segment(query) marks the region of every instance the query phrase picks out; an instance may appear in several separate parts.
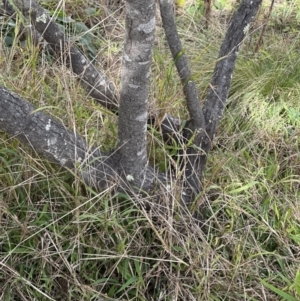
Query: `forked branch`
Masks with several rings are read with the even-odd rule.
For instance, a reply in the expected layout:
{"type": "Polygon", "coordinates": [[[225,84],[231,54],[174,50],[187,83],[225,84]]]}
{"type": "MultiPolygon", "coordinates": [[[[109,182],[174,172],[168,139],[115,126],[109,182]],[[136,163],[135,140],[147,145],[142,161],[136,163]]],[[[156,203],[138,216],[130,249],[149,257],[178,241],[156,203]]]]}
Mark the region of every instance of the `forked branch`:
{"type": "MultiPolygon", "coordinates": [[[[157,176],[147,164],[146,147],[146,131],[149,70],[154,38],[155,16],[154,0],[148,1],[146,6],[144,2],[137,0],[127,0],[127,6],[132,15],[128,15],[125,48],[123,61],[121,103],[119,130],[119,165],[116,159],[96,149],[90,149],[83,139],[68,130],[41,112],[33,113],[33,107],[5,89],[0,88],[0,129],[30,145],[46,158],[68,168],[73,168],[79,164],[83,167],[82,178],[93,186],[106,186],[112,179],[116,180],[121,173],[142,179],[140,183],[133,183],[147,190],[154,185],[155,178],[165,180],[164,176],[157,176]]],[[[197,92],[179,39],[175,24],[171,0],[160,0],[162,16],[167,39],[183,85],[191,118],[186,136],[189,140],[187,150],[187,159],[184,172],[185,188],[182,193],[184,202],[190,203],[201,190],[202,177],[212,140],[223,113],[239,48],[245,36],[262,0],[243,0],[233,17],[221,48],[210,87],[206,102],[201,110],[197,92]]],[[[113,84],[82,55],[76,47],[71,45],[59,28],[41,7],[33,0],[8,0],[3,2],[10,11],[16,9],[22,12],[27,20],[31,20],[34,27],[51,46],[60,58],[63,53],[67,64],[79,77],[81,82],[87,87],[88,93],[105,106],[112,110],[118,110],[118,97],[113,84]]],[[[163,125],[166,131],[179,129],[178,122],[170,118],[163,125]]]]}
{"type": "MultiPolygon", "coordinates": [[[[257,12],[262,0],[243,0],[233,17],[221,47],[206,101],[202,111],[197,97],[193,96],[198,94],[193,87],[192,97],[185,93],[191,119],[192,123],[189,127],[194,133],[194,138],[187,150],[187,155],[186,162],[184,166],[185,184],[182,199],[187,203],[194,199],[197,194],[202,191],[202,178],[206,163],[208,153],[211,148],[211,144],[218,125],[222,116],[227,99],[233,73],[239,48],[245,36],[248,32],[251,23],[257,12]],[[195,128],[193,124],[198,126],[195,128]]],[[[189,82],[190,74],[186,59],[184,55],[174,19],[173,1],[169,0],[160,0],[160,6],[164,29],[167,37],[168,43],[180,77],[184,85],[189,82]]],[[[191,133],[187,132],[187,138],[190,139],[191,133]]],[[[183,89],[188,89],[185,85],[183,89]]]]}

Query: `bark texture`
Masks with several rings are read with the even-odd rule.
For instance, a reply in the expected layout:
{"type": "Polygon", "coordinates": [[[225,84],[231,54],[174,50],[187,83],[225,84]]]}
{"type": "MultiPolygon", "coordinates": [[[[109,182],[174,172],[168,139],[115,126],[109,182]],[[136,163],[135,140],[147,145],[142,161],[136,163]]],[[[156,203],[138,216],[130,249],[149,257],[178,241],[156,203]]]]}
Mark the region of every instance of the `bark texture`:
{"type": "MultiPolygon", "coordinates": [[[[212,140],[223,113],[226,102],[239,48],[251,23],[257,12],[262,0],[243,0],[232,19],[219,53],[218,60],[214,72],[207,98],[202,110],[197,97],[197,92],[194,85],[184,87],[188,107],[191,119],[187,124],[184,133],[188,145],[186,153],[184,168],[184,184],[185,188],[182,192],[182,199],[184,203],[189,204],[202,191],[202,179],[207,159],[208,152],[210,151],[212,140]],[[186,93],[186,90],[192,87],[192,92],[186,93]]],[[[169,0],[160,0],[160,6],[164,29],[179,75],[184,85],[188,82],[192,84],[189,79],[191,74],[188,68],[187,61],[184,55],[182,55],[182,48],[175,24],[173,12],[173,1],[169,0]]]]}
{"type": "Polygon", "coordinates": [[[202,148],[207,151],[210,149],[211,142],[221,119],[226,103],[234,69],[240,46],[243,40],[250,29],[250,25],[254,18],[262,1],[263,0],[243,0],[233,16],[220,50],[217,63],[214,70],[214,74],[212,79],[206,101],[203,108],[205,118],[207,138],[204,142],[202,148]]]}
{"type": "MultiPolygon", "coordinates": [[[[80,135],[69,130],[62,124],[41,111],[36,110],[33,106],[19,96],[0,86],[0,130],[5,132],[11,137],[15,138],[29,146],[42,157],[65,168],[72,170],[76,169],[83,180],[90,187],[100,190],[114,185],[117,190],[131,194],[132,190],[128,183],[121,178],[118,173],[119,167],[116,157],[113,153],[105,153],[94,147],[90,147],[80,135]]],[[[149,166],[146,167],[144,175],[144,186],[149,191],[160,185],[167,185],[166,177],[149,166]]],[[[148,208],[150,203],[145,203],[148,208]]]]}
{"type": "Polygon", "coordinates": [[[205,167],[207,159],[207,155],[211,149],[212,141],[223,114],[226,103],[239,49],[240,46],[249,30],[251,23],[256,15],[262,0],[243,0],[232,18],[224,40],[221,46],[210,87],[206,101],[203,107],[203,111],[206,125],[205,130],[205,134],[202,138],[200,144],[199,144],[201,151],[194,164],[200,179],[202,182],[202,177],[205,167]]]}
{"type": "Polygon", "coordinates": [[[197,194],[201,191],[201,173],[198,169],[199,153],[199,148],[196,146],[200,145],[204,135],[205,124],[205,120],[200,103],[195,83],[191,77],[191,73],[186,56],[184,52],[176,26],[174,12],[174,1],[170,0],[160,0],[160,9],[165,35],[180,78],[182,83],[190,118],[186,125],[182,138],[178,136],[181,145],[190,144],[185,151],[185,156],[181,156],[182,160],[181,167],[184,171],[184,188],[182,191],[181,199],[184,204],[188,204],[192,202],[197,194]]]}
{"type": "Polygon", "coordinates": [[[174,60],[180,78],[183,85],[183,89],[186,99],[187,107],[190,115],[191,121],[191,125],[194,130],[204,128],[204,117],[200,105],[198,94],[195,83],[191,77],[191,73],[186,56],[184,53],[177,29],[174,16],[174,0],[160,0],[160,11],[163,24],[164,30],[168,44],[174,60]]]}
{"type": "Polygon", "coordinates": [[[12,15],[16,9],[26,18],[27,22],[31,22],[32,25],[37,31],[48,43],[60,59],[64,58],[68,67],[70,67],[73,72],[78,75],[80,82],[86,89],[88,94],[108,109],[116,111],[118,107],[118,96],[114,84],[100,71],[73,45],[69,42],[65,35],[58,26],[43,8],[34,0],[3,0],[3,10],[12,15]]]}
{"type": "Polygon", "coordinates": [[[138,187],[143,187],[144,177],[148,160],[147,155],[147,145],[146,137],[147,133],[149,81],[151,73],[152,50],[154,42],[155,24],[155,0],[149,0],[145,2],[138,0],[126,0],[126,27],[121,80],[122,85],[120,95],[119,126],[118,139],[119,137],[119,146],[120,166],[126,179],[138,187]]]}
{"type": "MultiPolygon", "coordinates": [[[[90,187],[107,187],[113,180],[124,191],[129,191],[133,185],[150,192],[157,182],[166,183],[166,177],[156,172],[147,165],[146,136],[148,87],[155,25],[155,0],[145,2],[138,0],[127,0],[126,36],[123,61],[121,99],[119,117],[119,149],[114,156],[102,152],[96,148],[90,148],[82,138],[40,111],[34,112],[33,106],[7,90],[0,87],[0,129],[32,147],[37,152],[47,159],[70,169],[80,166],[83,178],[90,187]]],[[[182,193],[182,200],[189,204],[201,190],[202,177],[212,140],[223,113],[240,44],[245,36],[262,0],[243,0],[233,17],[219,54],[219,58],[215,68],[210,90],[203,108],[200,107],[197,90],[191,79],[191,74],[186,61],[175,25],[171,0],[160,0],[163,22],[169,45],[183,84],[191,119],[183,132],[186,139],[187,153],[184,173],[185,187],[182,193]]],[[[4,1],[5,6],[9,11],[20,10],[53,49],[60,58],[63,53],[67,64],[78,75],[90,94],[102,104],[113,111],[118,109],[117,94],[112,83],[81,54],[76,47],[71,45],[55,23],[34,0],[10,0],[11,5],[4,1]]],[[[167,115],[161,125],[167,135],[181,130],[180,121],[167,115]]]]}
{"type": "Polygon", "coordinates": [[[61,166],[72,170],[76,167],[81,171],[81,175],[83,179],[89,186],[99,188],[104,188],[109,186],[116,181],[115,162],[111,156],[102,152],[96,148],[90,148],[82,137],[76,133],[70,131],[60,123],[41,111],[35,111],[35,108],[30,104],[5,88],[0,87],[0,129],[9,135],[30,146],[39,154],[44,158],[61,166]]]}

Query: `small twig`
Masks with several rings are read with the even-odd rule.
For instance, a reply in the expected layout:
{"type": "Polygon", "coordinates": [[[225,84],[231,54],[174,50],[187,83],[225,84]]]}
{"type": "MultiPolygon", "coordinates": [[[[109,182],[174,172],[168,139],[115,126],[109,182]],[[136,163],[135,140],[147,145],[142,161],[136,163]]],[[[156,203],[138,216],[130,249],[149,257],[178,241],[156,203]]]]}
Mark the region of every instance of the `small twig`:
{"type": "Polygon", "coordinates": [[[255,53],[259,51],[260,46],[262,45],[263,37],[269,21],[271,14],[272,11],[274,6],[275,0],[272,0],[272,1],[269,8],[268,14],[265,20],[260,36],[258,40],[254,51],[255,53]]]}

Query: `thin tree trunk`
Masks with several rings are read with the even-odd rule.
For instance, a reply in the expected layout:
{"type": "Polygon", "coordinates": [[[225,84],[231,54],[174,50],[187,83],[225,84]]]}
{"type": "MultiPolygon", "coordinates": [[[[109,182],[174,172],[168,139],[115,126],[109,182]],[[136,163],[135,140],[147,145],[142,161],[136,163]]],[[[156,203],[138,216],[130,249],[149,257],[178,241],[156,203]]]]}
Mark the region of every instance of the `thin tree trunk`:
{"type": "Polygon", "coordinates": [[[186,56],[184,53],[175,22],[174,11],[174,0],[160,0],[160,10],[163,26],[167,41],[175,63],[177,70],[183,86],[183,90],[185,95],[187,106],[191,120],[194,130],[204,128],[204,117],[200,105],[198,94],[195,83],[191,77],[191,73],[186,56]]]}
{"type": "Polygon", "coordinates": [[[127,180],[132,182],[138,187],[143,187],[144,175],[148,160],[147,156],[146,137],[147,133],[148,105],[149,81],[151,73],[152,50],[154,43],[155,23],[155,0],[149,0],[145,3],[138,0],[126,0],[126,25],[125,40],[121,78],[120,106],[119,113],[119,130],[118,132],[119,144],[120,165],[127,180]]]}
{"type": "Polygon", "coordinates": [[[209,150],[211,142],[215,133],[217,127],[222,117],[226,103],[233,73],[240,46],[245,36],[248,32],[251,23],[255,17],[262,0],[243,0],[233,16],[223,43],[222,43],[218,58],[214,71],[214,73],[203,109],[206,125],[206,130],[208,137],[207,141],[203,144],[205,150],[209,150]]]}
{"type": "Polygon", "coordinates": [[[172,0],[160,0],[160,10],[164,29],[168,44],[171,52],[180,78],[183,85],[183,88],[190,117],[190,121],[186,125],[184,132],[183,131],[184,137],[182,146],[184,147],[184,144],[191,144],[187,147],[185,156],[182,156],[181,168],[184,168],[184,184],[184,188],[182,191],[181,199],[184,204],[190,204],[201,190],[201,178],[202,172],[200,171],[196,161],[199,156],[199,150],[196,146],[201,144],[201,139],[203,139],[205,126],[205,119],[201,107],[195,83],[191,77],[191,73],[186,56],[184,53],[175,22],[174,9],[174,4],[172,0]]]}
{"type": "Polygon", "coordinates": [[[267,16],[265,17],[265,21],[260,35],[258,40],[254,51],[255,53],[258,52],[263,42],[263,40],[264,34],[268,24],[274,6],[275,0],[272,0],[271,2],[267,16]]]}
{"type": "Polygon", "coordinates": [[[198,140],[195,144],[200,151],[197,156],[192,158],[195,171],[192,175],[194,178],[202,180],[207,160],[207,156],[211,148],[212,142],[218,126],[222,117],[226,103],[238,53],[241,44],[249,28],[251,23],[255,17],[262,0],[243,0],[233,16],[224,40],[221,47],[216,65],[214,70],[214,74],[211,82],[206,101],[203,107],[203,111],[205,118],[206,127],[205,128],[205,135],[198,140]],[[200,144],[196,144],[199,140],[200,144]]]}
{"type": "Polygon", "coordinates": [[[204,0],[204,11],[205,21],[205,25],[206,29],[208,29],[210,24],[211,16],[211,8],[212,4],[211,0],[204,0]]]}

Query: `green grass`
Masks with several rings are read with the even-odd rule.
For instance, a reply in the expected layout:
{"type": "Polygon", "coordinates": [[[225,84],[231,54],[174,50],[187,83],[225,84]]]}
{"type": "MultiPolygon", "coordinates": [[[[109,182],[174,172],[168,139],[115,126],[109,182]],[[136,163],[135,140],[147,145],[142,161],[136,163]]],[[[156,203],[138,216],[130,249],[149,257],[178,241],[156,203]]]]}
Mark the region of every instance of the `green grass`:
{"type": "MultiPolygon", "coordinates": [[[[145,212],[125,195],[115,195],[113,188],[99,193],[85,186],[77,176],[46,162],[27,147],[1,133],[0,144],[0,299],[4,301],[17,300],[103,300],[111,298],[122,300],[296,300],[300,298],[299,254],[300,248],[300,178],[299,127],[300,121],[299,82],[300,60],[298,55],[299,47],[294,40],[294,30],[288,35],[271,23],[258,54],[253,53],[259,31],[242,47],[236,68],[225,114],[216,136],[205,174],[204,191],[196,203],[203,204],[207,217],[206,225],[202,230],[189,214],[182,211],[177,202],[178,184],[170,194],[165,196],[152,212],[145,212]],[[173,212],[161,214],[160,207],[171,203],[173,212]]],[[[13,25],[13,42],[0,57],[1,83],[59,119],[71,129],[76,128],[91,144],[100,145],[106,150],[115,146],[117,133],[116,118],[89,100],[67,68],[34,47],[28,41],[20,42],[15,37],[15,27],[20,25],[13,25]]],[[[203,29],[203,22],[191,18],[190,7],[198,5],[198,1],[186,1],[186,6],[177,17],[180,31],[202,102],[212,73],[223,34],[223,27],[214,16],[210,31],[203,29]]],[[[99,29],[93,47],[100,47],[98,58],[109,75],[118,83],[123,34],[123,10],[110,14],[100,5],[94,13],[81,1],[76,1],[78,7],[66,5],[67,13],[76,12],[75,20],[90,26],[97,24],[99,29]]],[[[180,83],[161,32],[158,28],[154,59],[150,98],[152,105],[156,104],[162,114],[168,112],[181,117],[186,116],[180,83]]],[[[164,169],[169,157],[159,135],[154,132],[148,136],[152,162],[164,169]]],[[[284,8],[277,6],[273,13],[276,17],[284,8]]],[[[48,8],[54,12],[56,5],[52,3],[48,8]]],[[[5,38],[2,33],[1,47],[5,38]]],[[[295,24],[291,18],[289,24],[295,24]]]]}

